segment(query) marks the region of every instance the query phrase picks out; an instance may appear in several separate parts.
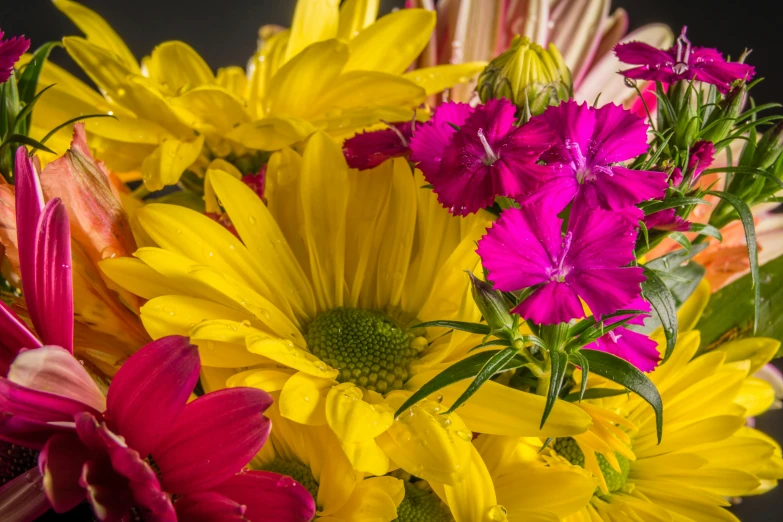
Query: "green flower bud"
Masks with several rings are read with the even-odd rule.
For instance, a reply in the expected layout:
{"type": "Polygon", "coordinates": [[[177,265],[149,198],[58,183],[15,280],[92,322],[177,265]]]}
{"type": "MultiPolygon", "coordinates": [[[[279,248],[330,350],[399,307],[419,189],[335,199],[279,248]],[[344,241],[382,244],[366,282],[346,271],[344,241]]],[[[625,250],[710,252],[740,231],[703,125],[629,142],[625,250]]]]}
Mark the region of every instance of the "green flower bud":
{"type": "Polygon", "coordinates": [[[754,167],[762,169],[767,169],[775,163],[783,151],[783,122],[779,122],[773,127],[764,133],[757,146],[754,158],[754,167]]]}
{"type": "Polygon", "coordinates": [[[502,293],[495,289],[488,283],[477,278],[471,272],[467,272],[471,278],[473,299],[490,327],[494,332],[505,332],[510,335],[513,332],[514,320],[509,311],[509,305],[502,293]]]}
{"type": "Polygon", "coordinates": [[[747,86],[744,84],[733,89],[719,104],[719,108],[711,113],[705,125],[705,128],[714,123],[716,124],[703,135],[702,139],[716,143],[722,140],[728,136],[735,123],[734,119],[740,115],[745,105],[747,98],[747,86]]]}
{"type": "Polygon", "coordinates": [[[520,108],[527,109],[531,115],[541,114],[549,105],[556,105],[561,101],[569,99],[572,93],[572,85],[571,74],[557,48],[552,44],[546,49],[532,42],[528,37],[515,36],[509,49],[490,62],[479,77],[477,90],[482,102],[492,99],[507,98],[520,108]]]}

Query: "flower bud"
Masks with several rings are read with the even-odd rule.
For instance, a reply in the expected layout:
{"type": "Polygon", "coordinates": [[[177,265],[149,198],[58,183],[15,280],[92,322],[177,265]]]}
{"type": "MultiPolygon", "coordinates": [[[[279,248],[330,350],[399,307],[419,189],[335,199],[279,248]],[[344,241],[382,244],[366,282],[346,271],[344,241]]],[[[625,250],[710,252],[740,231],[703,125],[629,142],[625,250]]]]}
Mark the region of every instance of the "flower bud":
{"type": "Polygon", "coordinates": [[[468,273],[471,279],[473,299],[487,323],[494,332],[506,332],[510,335],[513,329],[514,320],[510,313],[508,304],[502,293],[495,289],[488,283],[479,279],[469,271],[468,273]]]}
{"type": "Polygon", "coordinates": [[[740,114],[745,105],[747,98],[747,88],[744,83],[731,91],[724,100],[719,103],[719,108],[713,111],[704,126],[706,128],[715,123],[702,137],[704,140],[717,143],[727,137],[729,133],[735,124],[735,120],[740,114]]]}
{"type": "Polygon", "coordinates": [[[528,37],[515,36],[509,49],[490,62],[479,77],[477,90],[482,102],[492,99],[507,98],[520,108],[527,108],[532,116],[540,114],[549,106],[570,98],[572,91],[571,74],[557,48],[552,44],[546,49],[532,42],[528,37]]]}
{"type": "Polygon", "coordinates": [[[783,122],[780,122],[764,133],[757,146],[754,158],[754,167],[761,169],[767,169],[775,163],[783,151],[783,122]]]}

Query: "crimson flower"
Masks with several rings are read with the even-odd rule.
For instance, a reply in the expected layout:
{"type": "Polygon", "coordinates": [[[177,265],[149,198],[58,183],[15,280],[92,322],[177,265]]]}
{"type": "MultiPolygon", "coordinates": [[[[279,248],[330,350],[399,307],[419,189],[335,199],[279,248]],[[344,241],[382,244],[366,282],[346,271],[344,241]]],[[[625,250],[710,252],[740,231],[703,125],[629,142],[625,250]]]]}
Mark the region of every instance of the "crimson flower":
{"type": "Polygon", "coordinates": [[[402,157],[409,154],[409,145],[416,131],[422,124],[414,120],[410,121],[389,123],[388,128],[379,130],[360,133],[346,140],[343,145],[344,156],[349,167],[361,170],[371,169],[378,166],[388,159],[396,157],[402,157]]]}
{"type": "Polygon", "coordinates": [[[690,229],[691,223],[681,217],[676,215],[675,209],[665,209],[645,216],[643,221],[648,230],[679,231],[687,231],[690,229]]]}
{"type": "Polygon", "coordinates": [[[716,86],[721,93],[726,94],[730,91],[732,83],[737,80],[749,80],[755,75],[754,67],[742,63],[726,62],[721,53],[714,49],[692,46],[686,35],[687,27],[683,27],[681,34],[673,47],[665,51],[641,42],[631,42],[617,45],[613,50],[621,62],[639,66],[619,72],[627,78],[672,83],[682,80],[686,81],[695,80],[716,86]]]}
{"type": "Polygon", "coordinates": [[[10,77],[13,71],[13,67],[20,58],[29,48],[30,42],[27,38],[20,36],[13,37],[9,39],[4,39],[4,32],[0,29],[0,84],[6,82],[10,77]]]}

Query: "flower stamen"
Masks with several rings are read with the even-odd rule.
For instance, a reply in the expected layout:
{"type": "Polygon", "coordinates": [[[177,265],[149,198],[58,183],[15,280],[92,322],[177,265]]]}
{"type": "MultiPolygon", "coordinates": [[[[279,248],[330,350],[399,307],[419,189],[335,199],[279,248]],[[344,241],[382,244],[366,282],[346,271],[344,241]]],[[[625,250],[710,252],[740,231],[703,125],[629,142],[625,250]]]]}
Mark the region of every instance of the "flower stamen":
{"type": "Polygon", "coordinates": [[[480,141],[485,151],[486,157],[484,161],[486,165],[491,165],[495,163],[498,159],[498,155],[494,153],[485,136],[483,129],[479,128],[477,133],[480,141]]]}

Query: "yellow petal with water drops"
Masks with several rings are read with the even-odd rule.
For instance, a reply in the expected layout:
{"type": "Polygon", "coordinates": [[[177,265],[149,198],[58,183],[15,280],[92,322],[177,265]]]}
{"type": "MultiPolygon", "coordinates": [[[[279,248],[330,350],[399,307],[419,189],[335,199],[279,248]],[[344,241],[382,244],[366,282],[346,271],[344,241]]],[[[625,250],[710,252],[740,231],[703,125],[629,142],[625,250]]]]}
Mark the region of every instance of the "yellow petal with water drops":
{"type": "Polygon", "coordinates": [[[329,40],[311,45],[282,67],[271,79],[266,97],[266,114],[273,116],[306,117],[313,113],[312,107],[318,104],[322,94],[332,87],[348,60],[349,53],[347,44],[337,40],[329,40]]]}
{"type": "Polygon", "coordinates": [[[313,318],[315,314],[315,300],[312,288],[304,272],[298,263],[283,234],[263,201],[243,182],[227,174],[216,171],[210,171],[208,179],[245,245],[258,258],[263,260],[263,269],[269,272],[269,280],[276,292],[286,297],[297,315],[306,318],[313,318]]]}
{"type": "Polygon", "coordinates": [[[140,260],[126,257],[103,259],[97,264],[105,276],[114,283],[127,290],[132,289],[133,293],[145,299],[151,299],[165,295],[176,295],[180,293],[178,288],[165,277],[140,260]]]}
{"type": "Polygon", "coordinates": [[[408,161],[403,158],[394,158],[393,163],[393,172],[391,192],[388,203],[388,214],[379,251],[377,269],[377,293],[378,303],[393,308],[399,307],[412,251],[416,224],[417,190],[421,190],[415,184],[408,161]]]}
{"type": "Polygon", "coordinates": [[[171,94],[179,94],[200,86],[215,83],[215,77],[212,71],[202,57],[189,45],[180,41],[169,41],[156,46],[153,50],[149,59],[145,62],[150,78],[169,89],[171,94]]]}
{"type": "Polygon", "coordinates": [[[414,108],[424,101],[425,95],[424,89],[412,82],[399,76],[386,73],[370,71],[352,71],[339,76],[332,85],[317,101],[312,108],[314,114],[318,112],[357,107],[399,106],[414,108]]]}
{"type": "Polygon", "coordinates": [[[402,77],[412,81],[424,89],[427,95],[430,95],[442,92],[456,85],[473,81],[486,65],[486,62],[470,62],[461,64],[452,64],[416,69],[406,73],[402,77]]]}
{"type": "Polygon", "coordinates": [[[325,379],[312,376],[299,371],[290,378],[282,390],[278,402],[281,415],[300,424],[313,425],[321,425],[326,424],[326,396],[330,388],[338,383],[331,379],[325,379]]]}
{"type": "Polygon", "coordinates": [[[270,151],[282,149],[303,140],[316,131],[316,127],[311,123],[305,120],[287,117],[282,118],[274,117],[269,117],[249,123],[240,125],[226,134],[226,138],[234,141],[250,149],[270,151]]]}
{"type": "Polygon", "coordinates": [[[238,387],[249,387],[263,390],[270,393],[282,390],[289,379],[295,374],[293,371],[285,369],[252,369],[237,373],[228,378],[227,383],[227,387],[231,388],[238,387]]]}
{"type": "Polygon", "coordinates": [[[190,329],[189,336],[194,343],[198,345],[202,365],[227,368],[239,368],[268,363],[268,359],[247,351],[245,343],[245,336],[261,332],[251,327],[251,321],[245,320],[240,322],[221,319],[204,320],[190,329]]]}
{"type": "Polygon", "coordinates": [[[338,510],[330,515],[318,518],[318,522],[391,522],[397,519],[397,507],[401,501],[397,500],[400,494],[398,490],[404,490],[403,482],[399,479],[392,477],[372,477],[359,482],[347,502],[338,510]]]}
{"type": "Polygon", "coordinates": [[[89,42],[110,52],[118,58],[132,72],[139,73],[139,67],[135,58],[124,42],[105,20],[96,13],[77,2],[66,0],[53,0],[54,5],[70,19],[85,35],[89,42]]]}
{"type": "Polygon", "coordinates": [[[228,66],[230,67],[218,68],[216,76],[215,83],[239,99],[245,99],[246,95],[248,81],[246,73],[241,67],[235,66],[228,66]]]}
{"type": "Polygon", "coordinates": [[[250,122],[250,118],[245,109],[243,101],[219,86],[206,85],[189,90],[181,96],[170,98],[172,106],[182,109],[192,118],[189,123],[200,132],[224,134],[228,132],[238,125],[250,122]]]}
{"type": "Polygon", "coordinates": [[[339,0],[298,0],[295,9],[285,56],[286,61],[291,60],[311,44],[336,37],[339,23],[339,0]]]}
{"type": "Polygon", "coordinates": [[[353,136],[357,130],[377,125],[379,121],[411,121],[416,112],[410,108],[384,106],[386,107],[359,107],[331,110],[313,119],[312,124],[330,134],[334,139],[343,139],[353,136]]]}
{"type": "Polygon", "coordinates": [[[506,520],[505,508],[498,506],[496,493],[491,477],[479,453],[470,443],[469,446],[467,469],[462,480],[453,484],[445,484],[431,481],[431,486],[436,493],[449,507],[456,522],[479,522],[502,521],[506,520]]]}
{"type": "Polygon", "coordinates": [[[166,129],[151,121],[132,117],[123,117],[118,119],[110,118],[94,118],[85,121],[85,128],[90,134],[99,136],[110,140],[135,144],[143,144],[152,146],[156,146],[171,135],[166,129]]]}
{"type": "Polygon", "coordinates": [[[340,8],[338,32],[338,37],[344,40],[350,40],[375,21],[379,10],[379,0],[346,0],[340,8]]]}
{"type": "Polygon", "coordinates": [[[201,135],[191,141],[183,141],[173,138],[166,139],[157,147],[151,155],[144,159],[142,166],[142,178],[149,191],[162,190],[165,186],[177,183],[183,172],[194,163],[201,153],[205,137],[201,135]]]}
{"type": "MultiPolygon", "coordinates": [[[[520,391],[488,380],[470,399],[459,408],[458,413],[471,431],[496,435],[558,437],[575,435],[587,431],[592,423],[591,417],[577,406],[568,402],[557,400],[544,426],[540,428],[546,397],[520,391]]],[[[451,405],[469,385],[468,380],[451,385],[437,393],[442,396],[443,405],[451,405]]],[[[436,375],[438,371],[431,371],[413,376],[406,384],[407,389],[415,390],[436,375]]]]}
{"type": "Polygon", "coordinates": [[[253,318],[246,313],[217,303],[191,297],[178,295],[169,295],[154,298],[141,307],[141,318],[144,326],[151,337],[155,339],[169,335],[177,335],[188,336],[192,327],[202,321],[212,319],[225,319],[239,322],[253,318]]]}
{"type": "Polygon", "coordinates": [[[350,41],[350,59],[346,66],[346,71],[357,70],[366,70],[384,72],[392,74],[400,74],[412,64],[428,43],[436,22],[435,12],[422,9],[403,9],[384,16],[360,33],[350,41]]]}
{"type": "Polygon", "coordinates": [[[780,348],[781,342],[772,338],[758,337],[751,337],[725,343],[717,347],[715,351],[721,351],[726,353],[726,362],[730,363],[743,360],[749,360],[751,365],[749,373],[752,374],[759,370],[773,358],[780,348]]]}
{"type": "MultiPolygon", "coordinates": [[[[432,481],[453,485],[461,481],[470,471],[472,434],[460,417],[455,414],[444,415],[446,408],[433,401],[425,400],[402,412],[388,430],[377,439],[380,446],[393,462],[413,475],[432,481]]],[[[392,408],[398,408],[411,393],[405,392],[393,392],[387,396],[387,401],[392,408]]]]}
{"type": "Polygon", "coordinates": [[[332,379],[338,375],[338,370],[332,369],[325,363],[307,351],[298,347],[289,341],[271,337],[267,335],[255,335],[247,337],[246,341],[248,350],[268,358],[280,364],[316,377],[332,379]]]}
{"type": "Polygon", "coordinates": [[[342,442],[362,442],[374,439],[387,430],[393,424],[393,417],[391,409],[384,404],[370,404],[363,399],[363,393],[360,387],[348,382],[333,387],[329,390],[326,400],[326,418],[330,427],[342,442]]]}
{"type": "Polygon", "coordinates": [[[236,370],[232,369],[222,368],[206,367],[202,366],[200,374],[200,382],[205,393],[209,393],[226,388],[228,379],[236,373],[236,370]]]}
{"type": "Polygon", "coordinates": [[[266,113],[265,104],[265,99],[271,79],[274,75],[285,62],[285,52],[290,32],[289,30],[282,30],[277,26],[268,26],[262,26],[259,32],[259,49],[251,59],[248,65],[249,82],[247,89],[248,110],[254,118],[260,118],[266,113]]]}
{"type": "Polygon", "coordinates": [[[322,310],[343,306],[345,253],[345,220],[348,203],[348,194],[345,188],[348,182],[347,165],[340,146],[326,134],[318,132],[308,140],[303,156],[301,180],[301,193],[306,242],[308,247],[311,274],[318,307],[322,310]]]}

